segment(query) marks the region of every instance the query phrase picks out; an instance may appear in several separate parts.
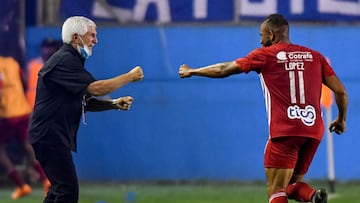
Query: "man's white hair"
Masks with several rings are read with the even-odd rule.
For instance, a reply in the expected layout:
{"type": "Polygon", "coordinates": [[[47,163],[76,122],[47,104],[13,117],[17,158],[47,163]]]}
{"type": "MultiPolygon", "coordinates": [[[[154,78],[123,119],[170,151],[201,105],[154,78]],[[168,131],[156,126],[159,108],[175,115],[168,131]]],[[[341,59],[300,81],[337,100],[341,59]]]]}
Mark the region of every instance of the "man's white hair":
{"type": "Polygon", "coordinates": [[[62,27],[62,39],[63,43],[70,44],[73,34],[83,35],[88,31],[88,27],[95,27],[96,29],[96,25],[95,22],[85,17],[81,16],[72,16],[65,20],[65,21],[62,27]]]}

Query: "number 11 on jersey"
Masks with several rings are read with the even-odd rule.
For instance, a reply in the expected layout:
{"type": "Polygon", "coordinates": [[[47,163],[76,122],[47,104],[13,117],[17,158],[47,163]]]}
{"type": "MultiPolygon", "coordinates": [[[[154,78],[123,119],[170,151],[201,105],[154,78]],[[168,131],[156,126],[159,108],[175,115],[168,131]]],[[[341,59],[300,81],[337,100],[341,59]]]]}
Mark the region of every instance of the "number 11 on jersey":
{"type": "Polygon", "coordinates": [[[296,105],[297,101],[297,92],[299,93],[299,100],[300,104],[305,104],[305,93],[304,84],[303,71],[298,71],[292,70],[288,71],[289,74],[290,88],[291,103],[296,105]],[[296,87],[298,87],[298,92],[296,89],[296,87]],[[298,85],[296,85],[296,82],[298,82],[298,85]],[[297,75],[297,79],[296,76],[296,74],[297,75]],[[297,71],[297,74],[296,73],[297,71]]]}

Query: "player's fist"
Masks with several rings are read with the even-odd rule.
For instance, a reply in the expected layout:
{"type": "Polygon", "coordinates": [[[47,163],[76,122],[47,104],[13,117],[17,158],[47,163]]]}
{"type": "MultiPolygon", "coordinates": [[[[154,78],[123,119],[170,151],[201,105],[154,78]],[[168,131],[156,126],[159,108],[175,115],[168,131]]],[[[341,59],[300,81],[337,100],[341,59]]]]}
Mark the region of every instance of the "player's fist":
{"type": "Polygon", "coordinates": [[[144,76],[142,68],[140,66],[136,66],[136,67],[129,71],[128,74],[129,74],[132,81],[138,81],[142,80],[142,79],[144,76]]]}
{"type": "Polygon", "coordinates": [[[182,64],[179,69],[179,77],[182,78],[190,77],[191,76],[190,67],[188,65],[184,64],[182,64]]]}
{"type": "Polygon", "coordinates": [[[337,119],[331,123],[329,127],[330,132],[335,132],[337,134],[343,134],[341,133],[345,132],[346,127],[344,126],[346,125],[345,122],[342,122],[337,119]]]}
{"type": "Polygon", "coordinates": [[[120,97],[116,99],[112,99],[113,105],[115,108],[115,109],[124,110],[129,110],[133,101],[133,98],[131,96],[127,96],[123,97],[120,97]]]}

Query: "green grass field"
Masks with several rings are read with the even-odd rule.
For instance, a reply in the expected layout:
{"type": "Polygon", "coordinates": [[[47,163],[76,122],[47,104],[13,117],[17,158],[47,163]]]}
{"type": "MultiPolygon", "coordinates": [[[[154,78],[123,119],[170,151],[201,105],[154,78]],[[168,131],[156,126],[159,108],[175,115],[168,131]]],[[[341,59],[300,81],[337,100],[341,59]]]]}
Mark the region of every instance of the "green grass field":
{"type": "MultiPolygon", "coordinates": [[[[265,184],[260,183],[254,184],[179,184],[175,185],[167,184],[131,184],[99,183],[97,184],[83,183],[80,186],[80,199],[79,203],[125,203],[129,202],[138,203],[267,203],[265,184]]],[[[343,183],[336,185],[336,193],[332,195],[328,202],[333,203],[360,203],[360,183],[343,183]]],[[[16,202],[19,203],[42,203],[42,189],[36,186],[32,194],[16,201],[11,200],[10,195],[13,188],[0,188],[0,203],[6,203],[16,202]]],[[[320,184],[314,186],[325,186],[320,184]]],[[[290,203],[294,203],[296,201],[290,201],[290,203]]]]}

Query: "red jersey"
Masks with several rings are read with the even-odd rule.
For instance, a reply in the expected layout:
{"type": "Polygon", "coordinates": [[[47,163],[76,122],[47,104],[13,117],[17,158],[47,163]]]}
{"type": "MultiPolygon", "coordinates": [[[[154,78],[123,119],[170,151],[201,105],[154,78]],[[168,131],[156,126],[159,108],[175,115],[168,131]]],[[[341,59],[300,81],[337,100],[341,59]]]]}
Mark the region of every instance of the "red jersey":
{"type": "Polygon", "coordinates": [[[236,62],[242,71],[246,72],[255,71],[259,74],[263,90],[268,117],[269,131],[271,138],[286,136],[298,136],[311,137],[320,140],[323,134],[324,128],[321,112],[320,102],[323,77],[335,75],[334,71],[323,56],[318,52],[299,45],[281,43],[270,46],[257,49],[248,54],[246,57],[237,59],[236,62]]]}

